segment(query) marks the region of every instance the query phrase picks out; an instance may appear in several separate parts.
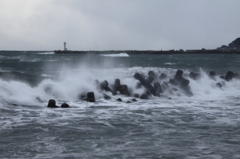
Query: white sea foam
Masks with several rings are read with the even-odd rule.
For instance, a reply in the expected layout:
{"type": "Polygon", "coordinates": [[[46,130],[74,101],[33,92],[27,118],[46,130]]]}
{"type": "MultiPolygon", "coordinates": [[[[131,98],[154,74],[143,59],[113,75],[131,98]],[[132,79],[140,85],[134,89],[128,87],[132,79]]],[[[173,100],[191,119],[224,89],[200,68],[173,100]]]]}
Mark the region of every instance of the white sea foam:
{"type": "Polygon", "coordinates": [[[126,53],[120,53],[118,54],[101,54],[100,56],[113,57],[128,57],[130,56],[126,53]]]}
{"type": "MultiPolygon", "coordinates": [[[[147,73],[152,70],[159,76],[162,72],[168,75],[167,79],[161,81],[159,80],[160,83],[167,81],[174,76],[176,70],[172,69],[148,67],[117,68],[111,69],[90,69],[82,66],[76,69],[64,67],[59,70],[59,75],[57,79],[45,79],[35,87],[31,87],[30,85],[17,81],[6,81],[0,80],[0,96],[5,102],[14,104],[25,105],[46,105],[49,99],[55,99],[58,101],[63,101],[72,102],[79,106],[85,102],[79,100],[79,96],[84,95],[88,92],[93,91],[98,102],[105,101],[104,104],[108,103],[111,105],[116,105],[116,99],[120,97],[127,101],[129,98],[124,99],[121,95],[116,97],[107,92],[99,92],[94,82],[95,78],[100,82],[107,80],[110,88],[114,83],[115,79],[120,79],[121,83],[127,85],[131,93],[143,94],[144,90],[143,88],[139,89],[136,88],[137,80],[132,76],[136,73],[139,72],[147,77],[147,73]],[[107,94],[113,98],[108,101],[103,100],[103,94],[107,94]]],[[[198,100],[202,101],[209,100],[223,100],[231,98],[238,98],[240,93],[240,80],[233,80],[229,82],[224,81],[218,77],[214,80],[209,77],[204,71],[200,70],[201,79],[193,80],[186,75],[183,75],[191,81],[189,85],[193,94],[193,97],[187,97],[180,89],[176,92],[164,92],[161,98],[156,97],[152,97],[152,100],[145,101],[139,100],[145,103],[162,103],[163,98],[170,97],[183,100],[198,100]],[[225,85],[221,89],[215,86],[217,82],[223,83],[225,85]]],[[[45,77],[52,77],[51,75],[45,74],[41,75],[45,77]]]]}
{"type": "Polygon", "coordinates": [[[176,63],[172,63],[169,62],[165,63],[165,65],[176,65],[176,63]]]}
{"type": "Polygon", "coordinates": [[[46,74],[41,74],[42,77],[45,77],[50,78],[54,76],[47,74],[46,74]]]}
{"type": "Polygon", "coordinates": [[[46,55],[50,54],[54,54],[54,52],[46,52],[42,53],[37,53],[40,54],[48,54],[46,55]]]}

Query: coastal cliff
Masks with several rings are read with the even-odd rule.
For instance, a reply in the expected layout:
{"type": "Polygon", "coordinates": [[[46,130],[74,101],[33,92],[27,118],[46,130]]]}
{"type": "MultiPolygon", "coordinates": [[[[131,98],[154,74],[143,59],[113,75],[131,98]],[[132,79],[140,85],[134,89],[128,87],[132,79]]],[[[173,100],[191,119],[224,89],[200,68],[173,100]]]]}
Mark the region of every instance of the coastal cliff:
{"type": "Polygon", "coordinates": [[[240,37],[236,39],[230,43],[229,43],[228,47],[227,45],[223,45],[220,47],[216,49],[218,50],[227,51],[234,50],[238,50],[239,52],[240,48],[240,37]]]}

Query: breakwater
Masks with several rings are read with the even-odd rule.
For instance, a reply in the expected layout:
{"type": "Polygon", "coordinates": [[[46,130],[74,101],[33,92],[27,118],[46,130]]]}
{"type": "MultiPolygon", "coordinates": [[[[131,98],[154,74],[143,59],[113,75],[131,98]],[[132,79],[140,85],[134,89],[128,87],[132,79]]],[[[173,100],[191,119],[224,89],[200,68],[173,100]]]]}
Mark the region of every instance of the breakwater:
{"type": "Polygon", "coordinates": [[[91,50],[87,51],[69,50],[55,50],[54,53],[57,54],[100,54],[115,53],[119,53],[136,54],[198,54],[211,53],[215,53],[222,54],[220,53],[231,54],[240,54],[240,50],[231,50],[227,51],[217,50],[185,50],[187,51],[181,50],[109,50],[101,51],[91,50]]]}

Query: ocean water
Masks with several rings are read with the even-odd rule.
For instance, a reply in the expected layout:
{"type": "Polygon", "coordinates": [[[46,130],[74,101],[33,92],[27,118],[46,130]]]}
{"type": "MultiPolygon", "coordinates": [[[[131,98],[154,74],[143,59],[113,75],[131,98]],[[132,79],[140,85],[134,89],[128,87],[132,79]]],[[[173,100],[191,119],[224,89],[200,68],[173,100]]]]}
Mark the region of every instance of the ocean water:
{"type": "Polygon", "coordinates": [[[235,78],[229,82],[219,77],[229,71],[239,74],[240,62],[240,56],[236,54],[189,54],[151,55],[143,54],[129,55],[124,52],[120,54],[57,55],[52,52],[34,52],[14,51],[10,52],[0,51],[0,158],[77,158],[90,159],[95,158],[110,159],[127,158],[150,159],[200,159],[204,158],[215,159],[240,159],[240,78],[235,78]],[[144,87],[136,88],[138,81],[133,77],[135,73],[139,73],[147,78],[149,71],[154,71],[157,76],[164,72],[168,78],[160,80],[159,78],[154,79],[161,84],[172,79],[179,68],[183,71],[183,76],[190,81],[189,85],[192,96],[187,95],[179,87],[169,84],[169,88],[162,93],[160,97],[150,95],[148,100],[120,95],[113,95],[109,92],[98,90],[94,82],[96,79],[100,82],[107,80],[111,88],[115,79],[120,79],[121,84],[126,84],[131,94],[141,94],[146,91],[144,87]],[[70,108],[60,108],[52,109],[47,107],[48,99],[55,99],[58,106],[65,102],[70,105],[70,108]],[[92,103],[82,100],[80,97],[88,92],[95,92],[96,102],[92,103]],[[188,74],[193,71],[199,73],[200,77],[196,80],[191,79],[188,74]],[[214,79],[207,75],[211,71],[215,71],[217,75],[214,79]],[[111,99],[106,100],[103,95],[109,95],[111,99]],[[222,84],[222,88],[215,86],[218,82],[222,84]],[[138,101],[129,103],[134,98],[138,101]],[[116,100],[122,98],[122,103],[116,100]]]}

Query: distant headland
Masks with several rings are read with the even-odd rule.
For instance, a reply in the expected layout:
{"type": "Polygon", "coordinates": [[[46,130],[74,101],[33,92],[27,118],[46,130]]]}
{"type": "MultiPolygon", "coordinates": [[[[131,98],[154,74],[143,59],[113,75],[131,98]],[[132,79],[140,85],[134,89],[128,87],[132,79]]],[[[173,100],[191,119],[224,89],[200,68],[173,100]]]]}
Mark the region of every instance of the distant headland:
{"type": "Polygon", "coordinates": [[[183,49],[177,50],[108,50],[102,51],[92,50],[86,51],[72,50],[68,50],[66,47],[66,42],[64,42],[64,49],[62,50],[55,50],[54,53],[57,54],[98,54],[117,53],[124,53],[122,52],[129,54],[194,54],[199,53],[197,54],[213,53],[217,53],[236,54],[240,54],[240,38],[237,38],[228,45],[222,45],[222,46],[215,49],[207,49],[203,48],[198,50],[181,50],[183,49]]]}

